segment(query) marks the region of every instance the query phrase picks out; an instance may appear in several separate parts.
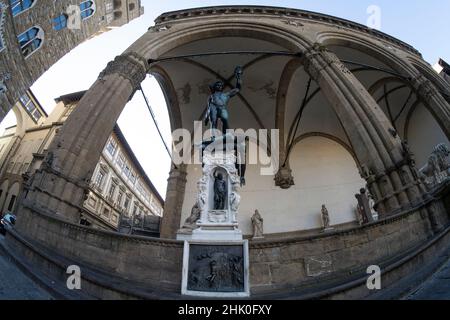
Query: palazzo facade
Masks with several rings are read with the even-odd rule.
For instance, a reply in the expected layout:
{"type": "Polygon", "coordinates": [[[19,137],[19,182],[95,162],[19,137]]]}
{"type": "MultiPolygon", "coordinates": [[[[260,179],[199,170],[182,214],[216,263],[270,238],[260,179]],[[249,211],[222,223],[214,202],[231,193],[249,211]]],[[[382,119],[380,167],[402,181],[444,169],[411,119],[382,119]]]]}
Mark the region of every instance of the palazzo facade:
{"type": "Polygon", "coordinates": [[[36,0],[0,0],[0,120],[2,120],[9,111],[30,86],[46,71],[67,53],[86,40],[117,27],[121,26],[142,15],[144,11],[139,0],[66,0],[58,1],[36,0]]]}
{"type": "MultiPolygon", "coordinates": [[[[116,125],[103,149],[102,153],[92,175],[83,206],[83,213],[80,217],[80,224],[104,230],[156,235],[159,233],[159,221],[162,216],[163,200],[143,169],[130,147],[119,127],[116,125]]],[[[79,92],[65,95],[55,99],[57,104],[51,114],[47,115],[30,89],[12,109],[20,120],[16,126],[8,128],[0,139],[0,157],[1,161],[0,184],[0,208],[2,215],[8,212],[20,215],[17,209],[17,205],[21,196],[27,192],[27,183],[47,156],[48,147],[57,131],[62,127],[69,116],[75,109],[84,92],[79,92]]]]}

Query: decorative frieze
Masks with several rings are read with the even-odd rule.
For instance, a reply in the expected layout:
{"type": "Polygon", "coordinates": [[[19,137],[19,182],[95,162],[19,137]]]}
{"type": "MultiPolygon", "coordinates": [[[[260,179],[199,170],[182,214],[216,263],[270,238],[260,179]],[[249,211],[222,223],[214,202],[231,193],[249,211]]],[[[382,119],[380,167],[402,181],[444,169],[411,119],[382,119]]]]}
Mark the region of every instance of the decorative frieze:
{"type": "MultiPolygon", "coordinates": [[[[309,20],[325,24],[336,26],[357,32],[361,32],[388,42],[406,50],[416,55],[420,56],[420,52],[410,45],[389,35],[372,28],[368,28],[367,26],[346,20],[340,18],[304,10],[261,6],[256,7],[252,6],[224,6],[220,7],[208,7],[191,9],[165,13],[159,16],[155,21],[156,25],[159,25],[180,20],[205,17],[242,14],[256,16],[283,17],[289,17],[289,21],[294,21],[294,19],[301,19],[305,21],[309,20]]],[[[298,25],[300,22],[295,21],[298,25]]]]}

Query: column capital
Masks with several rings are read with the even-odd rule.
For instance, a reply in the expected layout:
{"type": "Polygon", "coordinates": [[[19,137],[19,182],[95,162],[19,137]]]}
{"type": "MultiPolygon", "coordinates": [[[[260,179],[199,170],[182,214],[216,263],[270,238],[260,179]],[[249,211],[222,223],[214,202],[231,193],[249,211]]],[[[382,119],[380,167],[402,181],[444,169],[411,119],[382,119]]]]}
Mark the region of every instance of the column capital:
{"type": "Polygon", "coordinates": [[[411,83],[417,91],[420,96],[428,101],[430,97],[431,97],[440,93],[436,86],[427,78],[424,75],[420,74],[418,75],[409,79],[411,83]]]}
{"type": "Polygon", "coordinates": [[[314,80],[318,81],[321,72],[332,65],[335,65],[338,69],[344,73],[351,74],[350,70],[344,65],[336,54],[329,50],[324,46],[320,44],[316,43],[304,52],[304,66],[305,70],[314,80]]]}
{"type": "Polygon", "coordinates": [[[140,55],[134,52],[128,52],[121,55],[116,56],[114,60],[109,62],[104,70],[99,75],[99,80],[103,80],[107,76],[113,74],[117,74],[130,81],[133,88],[133,92],[136,91],[140,84],[145,78],[147,74],[149,67],[148,63],[146,59],[140,55]]]}

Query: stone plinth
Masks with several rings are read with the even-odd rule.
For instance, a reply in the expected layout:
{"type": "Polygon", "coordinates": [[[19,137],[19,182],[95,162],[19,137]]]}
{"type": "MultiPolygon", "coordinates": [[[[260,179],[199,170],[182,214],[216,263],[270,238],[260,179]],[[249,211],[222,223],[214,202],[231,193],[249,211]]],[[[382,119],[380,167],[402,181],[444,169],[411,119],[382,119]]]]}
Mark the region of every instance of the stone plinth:
{"type": "Polygon", "coordinates": [[[249,297],[249,264],[248,241],[242,239],[242,233],[238,226],[237,215],[240,199],[238,192],[240,181],[236,167],[236,157],[233,151],[228,150],[223,152],[205,152],[203,156],[203,174],[198,184],[198,194],[196,203],[193,208],[192,217],[200,211],[200,215],[196,223],[197,228],[191,232],[186,226],[177,232],[177,239],[185,240],[184,249],[183,267],[182,294],[186,295],[208,297],[249,297]]]}

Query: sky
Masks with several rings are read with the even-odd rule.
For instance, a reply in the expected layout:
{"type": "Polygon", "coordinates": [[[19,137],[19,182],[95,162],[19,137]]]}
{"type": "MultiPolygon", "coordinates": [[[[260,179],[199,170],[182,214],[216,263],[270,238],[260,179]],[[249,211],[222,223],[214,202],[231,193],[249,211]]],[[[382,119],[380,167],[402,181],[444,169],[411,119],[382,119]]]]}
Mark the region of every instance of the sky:
{"type": "MultiPolygon", "coordinates": [[[[263,5],[295,8],[323,13],[354,21],[367,25],[370,15],[368,8],[374,5],[380,8],[380,30],[413,46],[421,52],[425,60],[432,64],[436,63],[439,57],[450,62],[450,44],[447,33],[450,29],[450,19],[446,18],[450,10],[450,0],[369,0],[313,0],[259,1],[175,0],[141,0],[146,11],[144,15],[126,25],[96,37],[83,43],[71,51],[41,76],[31,88],[47,112],[51,112],[55,104],[54,98],[65,94],[88,89],[93,83],[109,61],[120,54],[151,27],[155,18],[164,12],[196,7],[223,5],[263,5]]],[[[160,194],[164,197],[170,165],[170,159],[158,135],[141,95],[138,91],[127,105],[120,117],[118,123],[131,147],[160,194]]],[[[169,121],[164,97],[156,81],[149,76],[142,85],[152,107],[167,143],[171,143],[169,121]]],[[[11,112],[0,125],[0,131],[15,122],[14,114],[11,112]]]]}

